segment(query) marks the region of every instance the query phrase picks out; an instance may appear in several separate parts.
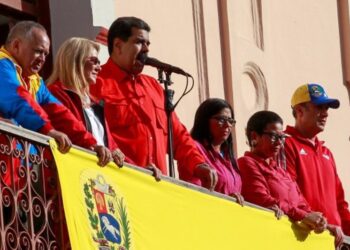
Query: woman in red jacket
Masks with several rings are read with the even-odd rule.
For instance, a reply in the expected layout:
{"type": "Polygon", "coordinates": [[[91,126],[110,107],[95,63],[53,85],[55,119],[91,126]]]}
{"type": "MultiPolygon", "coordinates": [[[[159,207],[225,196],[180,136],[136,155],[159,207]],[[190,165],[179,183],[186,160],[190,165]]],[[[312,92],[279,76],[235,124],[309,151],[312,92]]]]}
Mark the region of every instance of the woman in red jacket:
{"type": "Polygon", "coordinates": [[[118,148],[110,133],[109,129],[104,117],[104,112],[103,103],[97,103],[89,93],[89,85],[96,83],[97,75],[101,69],[98,55],[100,47],[96,42],[83,38],[74,37],[67,40],[62,44],[57,53],[52,74],[47,81],[50,92],[66,106],[78,119],[84,123],[86,128],[94,137],[99,145],[105,146],[110,149],[113,159],[118,166],[122,166],[124,162],[125,156],[118,148]]]}
{"type": "Polygon", "coordinates": [[[259,111],[249,119],[247,124],[246,133],[251,150],[245,153],[244,157],[238,158],[238,164],[241,172],[242,182],[242,194],[247,201],[269,208],[275,211],[278,218],[284,213],[290,218],[295,221],[300,221],[302,225],[316,232],[321,232],[326,228],[327,222],[320,212],[316,212],[312,211],[300,191],[296,183],[291,178],[288,173],[284,168],[283,159],[280,159],[280,151],[283,146],[284,140],[286,136],[283,132],[283,121],[276,113],[269,111],[259,111]]]}

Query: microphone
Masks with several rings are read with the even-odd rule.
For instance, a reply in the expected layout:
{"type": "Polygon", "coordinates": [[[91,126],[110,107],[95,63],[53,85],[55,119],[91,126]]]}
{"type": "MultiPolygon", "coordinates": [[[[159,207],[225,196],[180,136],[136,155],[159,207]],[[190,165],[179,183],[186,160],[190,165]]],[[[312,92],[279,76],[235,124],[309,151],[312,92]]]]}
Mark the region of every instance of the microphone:
{"type": "Polygon", "coordinates": [[[187,77],[192,77],[191,75],[187,73],[183,70],[182,69],[160,61],[154,58],[150,57],[149,57],[144,53],[140,54],[139,54],[138,58],[144,65],[148,65],[162,70],[168,73],[175,73],[183,75],[187,77]]]}

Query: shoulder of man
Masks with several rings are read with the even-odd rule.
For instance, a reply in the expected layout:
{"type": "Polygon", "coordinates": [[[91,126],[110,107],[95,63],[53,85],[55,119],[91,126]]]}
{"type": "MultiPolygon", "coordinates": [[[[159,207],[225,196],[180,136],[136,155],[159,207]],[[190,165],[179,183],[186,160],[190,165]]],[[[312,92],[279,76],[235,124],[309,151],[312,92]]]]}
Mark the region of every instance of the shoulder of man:
{"type": "Polygon", "coordinates": [[[325,159],[335,161],[333,155],[332,151],[327,147],[323,141],[319,143],[321,144],[320,146],[322,150],[322,155],[325,159]]]}
{"type": "Polygon", "coordinates": [[[0,69],[2,73],[20,73],[20,68],[11,58],[4,56],[5,55],[0,52],[0,69]]]}

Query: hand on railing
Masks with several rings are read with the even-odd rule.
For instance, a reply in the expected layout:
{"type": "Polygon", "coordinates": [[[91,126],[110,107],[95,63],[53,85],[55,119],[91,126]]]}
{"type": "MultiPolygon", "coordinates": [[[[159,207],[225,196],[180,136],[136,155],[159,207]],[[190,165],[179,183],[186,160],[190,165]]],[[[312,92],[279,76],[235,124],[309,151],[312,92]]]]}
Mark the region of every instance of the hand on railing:
{"type": "Polygon", "coordinates": [[[324,218],[321,212],[310,212],[302,219],[301,223],[305,225],[312,230],[316,231],[314,232],[317,233],[322,233],[327,227],[327,221],[325,217],[324,218]]]}
{"type": "Polygon", "coordinates": [[[117,165],[118,167],[122,167],[124,164],[125,156],[123,152],[119,149],[117,149],[113,151],[112,156],[114,161],[117,165]]]}
{"type": "Polygon", "coordinates": [[[230,194],[230,196],[236,199],[237,203],[239,203],[242,207],[244,204],[244,197],[239,193],[232,193],[234,194],[230,194]]]}
{"type": "Polygon", "coordinates": [[[100,145],[95,145],[91,147],[92,150],[96,152],[98,159],[98,165],[102,167],[103,167],[108,164],[111,160],[112,158],[112,154],[109,149],[104,146],[100,145]]]}
{"type": "Polygon", "coordinates": [[[71,147],[72,146],[72,142],[71,141],[66,134],[63,133],[54,129],[52,129],[46,134],[49,136],[55,139],[58,144],[58,150],[62,153],[67,153],[71,147]]]}
{"type": "Polygon", "coordinates": [[[194,176],[199,178],[201,181],[203,186],[211,191],[213,191],[217,183],[218,179],[218,177],[215,169],[211,168],[208,164],[204,163],[197,165],[194,171],[194,176]]]}
{"type": "Polygon", "coordinates": [[[156,181],[160,181],[161,179],[162,173],[160,169],[156,167],[153,163],[149,163],[145,168],[151,171],[152,171],[153,174],[151,174],[155,177],[156,181]]]}
{"type": "Polygon", "coordinates": [[[334,225],[329,224],[328,223],[327,228],[335,238],[335,242],[334,242],[336,249],[339,249],[344,240],[344,234],[341,228],[341,227],[334,225]]]}
{"type": "Polygon", "coordinates": [[[270,207],[269,208],[275,212],[275,215],[278,220],[284,215],[284,213],[276,203],[275,205],[274,205],[270,207]]]}

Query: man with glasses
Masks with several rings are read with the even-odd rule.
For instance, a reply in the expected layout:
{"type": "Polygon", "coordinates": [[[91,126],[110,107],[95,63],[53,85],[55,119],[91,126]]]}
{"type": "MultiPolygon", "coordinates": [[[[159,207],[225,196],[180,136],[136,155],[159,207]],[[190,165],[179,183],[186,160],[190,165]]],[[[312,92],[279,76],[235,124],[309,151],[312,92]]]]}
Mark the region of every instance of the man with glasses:
{"type": "Polygon", "coordinates": [[[286,138],[285,149],[287,169],[291,176],[298,184],[304,196],[313,210],[322,212],[327,219],[329,224],[328,228],[336,237],[336,243],[339,244],[342,240],[343,235],[342,230],[348,235],[350,235],[350,214],[347,203],[344,198],[344,191],[336,170],[336,165],[331,151],[318,139],[317,135],[324,130],[327,121],[329,108],[337,109],[340,105],[339,100],[328,97],[324,89],[320,84],[310,83],[301,86],[295,90],[291,100],[291,104],[295,121],[295,127],[288,126],[285,132],[292,137],[286,138]]]}

